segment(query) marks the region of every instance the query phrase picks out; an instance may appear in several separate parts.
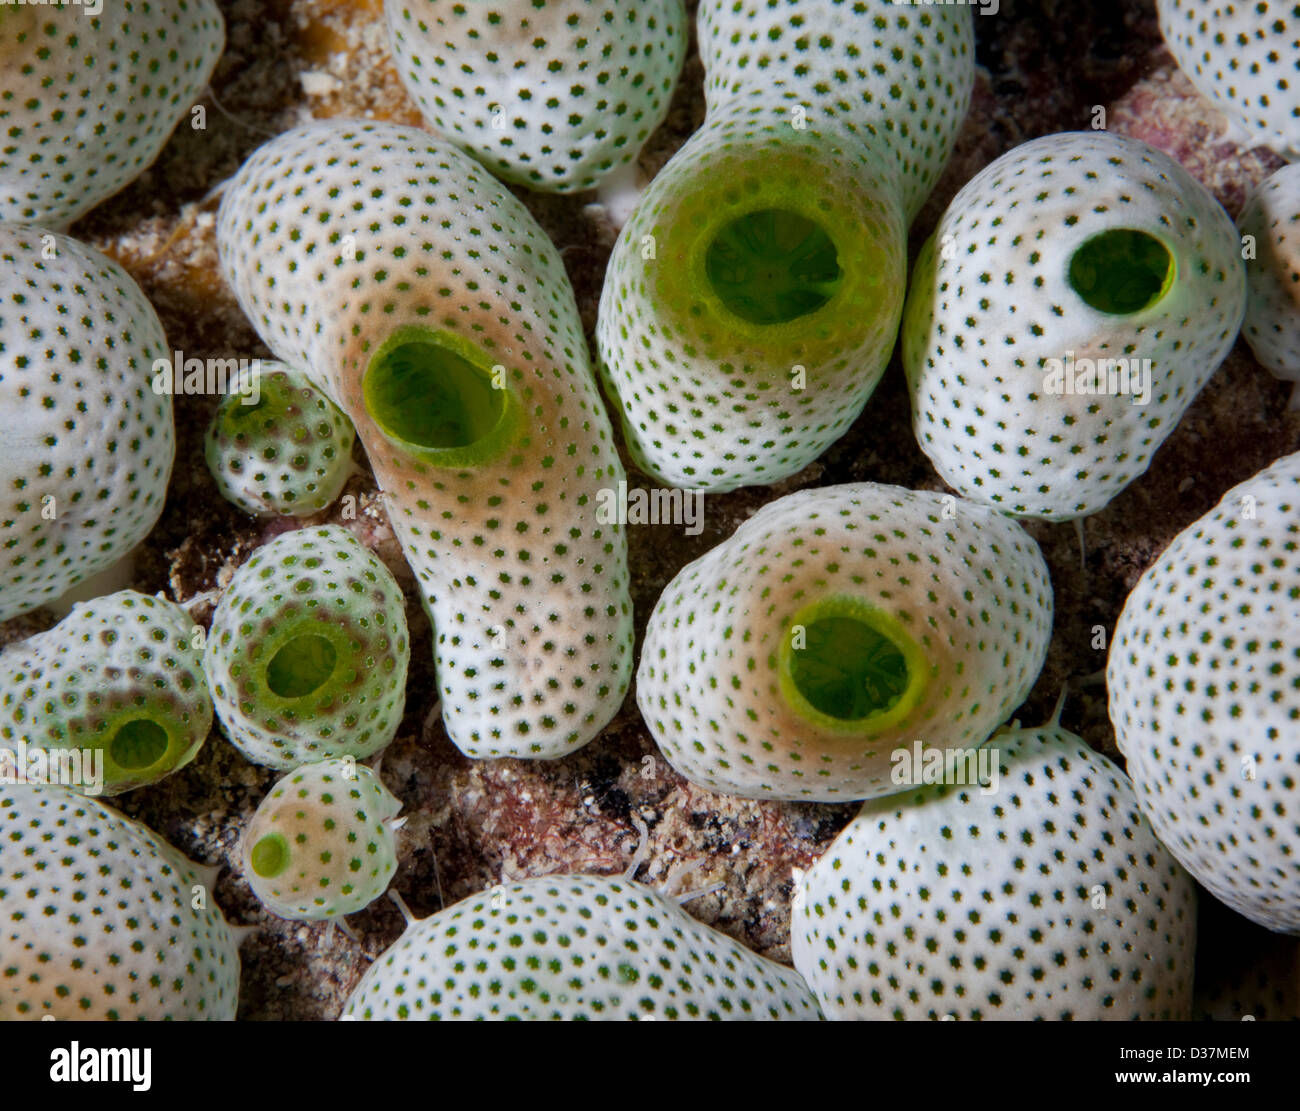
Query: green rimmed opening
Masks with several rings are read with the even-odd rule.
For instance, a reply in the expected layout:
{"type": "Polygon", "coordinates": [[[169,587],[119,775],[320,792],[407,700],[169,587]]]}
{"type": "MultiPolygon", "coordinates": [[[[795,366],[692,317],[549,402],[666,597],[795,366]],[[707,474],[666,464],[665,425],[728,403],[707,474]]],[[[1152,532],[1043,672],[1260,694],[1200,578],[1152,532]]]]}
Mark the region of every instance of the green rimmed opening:
{"type": "Polygon", "coordinates": [[[292,416],[301,402],[297,392],[301,387],[292,381],[284,371],[276,371],[260,376],[256,399],[250,403],[245,402],[248,395],[235,391],[223,395],[218,407],[216,420],[224,433],[233,437],[250,437],[275,429],[279,423],[292,416]]]}
{"type": "Polygon", "coordinates": [[[752,324],[782,324],[817,311],[839,290],[843,277],[834,240],[818,223],[798,212],[777,208],[762,208],[728,221],[715,235],[704,256],[705,273],[715,295],[730,312],[752,324]]]}
{"type": "Polygon", "coordinates": [[[267,667],[266,682],[270,690],[279,697],[287,699],[301,698],[316,692],[330,680],[337,665],[337,652],[333,643],[325,637],[311,632],[292,638],[276,651],[267,667]]]}
{"type": "Polygon", "coordinates": [[[463,466],[488,461],[501,455],[512,438],[519,420],[520,409],[508,385],[508,368],[456,334],[412,327],[397,330],[371,358],[362,383],[366,411],[389,440],[420,457],[442,465],[463,466]]]}
{"type": "Polygon", "coordinates": [[[282,873],[289,866],[291,854],[290,847],[285,837],[277,832],[262,837],[254,845],[250,854],[250,866],[256,875],[263,878],[272,878],[282,873]]]}
{"type": "Polygon", "coordinates": [[[108,756],[116,766],[125,770],[136,770],[150,767],[162,759],[169,747],[170,741],[166,730],[150,719],[141,718],[128,721],[118,728],[108,745],[108,756]]]}
{"type": "Polygon", "coordinates": [[[802,695],[820,712],[842,720],[855,720],[892,707],[908,686],[909,676],[906,660],[900,648],[889,638],[865,623],[850,617],[833,616],[815,620],[805,628],[806,646],[793,652],[791,658],[791,678],[802,695]]]}
{"type": "Polygon", "coordinates": [[[468,360],[435,344],[412,342],[392,348],[383,359],[373,363],[367,379],[367,400],[372,416],[382,420],[381,427],[398,438],[424,448],[441,449],[466,447],[486,437],[500,420],[505,398],[468,360]]]}
{"type": "Polygon", "coordinates": [[[1162,241],[1146,232],[1135,229],[1111,229],[1090,238],[1075,251],[1070,260],[1068,278],[1070,286],[1088,305],[1101,312],[1114,315],[1129,315],[1153,306],[1167,294],[1177,276],[1174,255],[1162,241]]]}
{"type": "Polygon", "coordinates": [[[924,653],[898,619],[853,597],[836,596],[816,601],[794,615],[783,638],[779,662],[780,686],[788,704],[808,720],[839,732],[878,732],[903,720],[917,704],[928,681],[930,669],[924,653]]]}

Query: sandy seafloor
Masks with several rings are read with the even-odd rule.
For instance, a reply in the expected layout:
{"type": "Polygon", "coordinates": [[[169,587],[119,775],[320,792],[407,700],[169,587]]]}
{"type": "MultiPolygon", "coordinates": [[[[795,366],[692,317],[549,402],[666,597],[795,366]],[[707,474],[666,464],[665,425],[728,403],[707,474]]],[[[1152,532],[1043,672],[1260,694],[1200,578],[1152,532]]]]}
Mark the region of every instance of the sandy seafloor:
{"type": "MultiPolygon", "coordinates": [[[[788,961],[791,869],[809,866],[854,813],[854,805],[759,803],[713,795],[684,781],[659,756],[630,696],[600,738],[567,759],[543,762],[467,760],[448,741],[436,715],[430,630],[358,445],[362,471],[347,487],[363,508],[356,521],[340,521],[337,508],[308,521],[346,524],[381,555],[407,591],[413,650],[405,718],[381,771],[410,818],[399,835],[400,866],[393,885],[420,916],[502,880],[567,871],[619,872],[637,849],[636,817],[650,830],[649,855],[637,878],[674,889],[725,886],[688,904],[691,913],[771,958],[788,961]]],[[[158,308],[171,347],[200,358],[268,356],[218,274],[213,203],[204,199],[261,141],[313,117],[346,116],[421,123],[392,66],[378,0],[219,0],[228,24],[228,46],[214,76],[204,132],[182,125],[150,172],[74,226],[72,233],[123,262],[158,308]]],[[[948,171],[913,228],[913,254],[959,187],[996,156],[1040,134],[1090,127],[1095,105],[1105,106],[1110,130],[1143,138],[1178,158],[1236,216],[1252,186],[1282,163],[1265,149],[1243,150],[1220,138],[1225,123],[1178,71],[1162,43],[1151,0],[1100,5],[1013,0],[995,16],[975,17],[980,68],[973,104],[948,171]]],[[[1300,445],[1300,414],[1286,412],[1289,387],[1271,379],[1240,341],[1141,479],[1086,525],[1086,564],[1071,524],[1029,524],[1049,561],[1056,595],[1056,624],[1047,665],[1019,717],[1025,725],[1047,719],[1064,682],[1072,684],[1063,722],[1102,752],[1117,758],[1092,629],[1113,626],[1128,590],[1177,532],[1212,507],[1227,489],[1300,445]]],[[[350,919],[359,942],[326,926],[290,923],[263,912],[235,870],[240,829],[279,773],[248,764],[215,729],[198,758],[178,775],[115,801],[197,860],[223,866],[216,897],[231,921],[260,927],[244,945],[240,1019],[333,1019],[364,969],[401,932],[402,916],[386,898],[350,919]]],[[[702,535],[665,525],[630,528],[630,561],[638,637],[662,588],[682,566],[722,541],[767,500],[805,487],[866,480],[930,489],[945,489],[914,440],[898,357],[851,432],[802,473],[780,484],[708,497],[702,535]]],[[[137,556],[134,587],[182,601],[221,589],[255,547],[292,524],[258,522],[221,500],[202,460],[202,435],[216,400],[183,395],[174,399],[179,451],[164,516],[137,556]]],[[[1300,1017],[1300,940],[1271,934],[1202,897],[1196,1014],[1223,1019],[1300,1017]]],[[[590,339],[612,234],[584,208],[594,196],[553,197],[516,190],[562,250],[590,339]]],[[[656,172],[704,118],[700,68],[693,47],[668,117],[642,153],[643,170],[656,172]]],[[[53,615],[42,610],[0,625],[1,645],[53,624],[53,615]]],[[[193,611],[206,624],[211,602],[193,611]]]]}

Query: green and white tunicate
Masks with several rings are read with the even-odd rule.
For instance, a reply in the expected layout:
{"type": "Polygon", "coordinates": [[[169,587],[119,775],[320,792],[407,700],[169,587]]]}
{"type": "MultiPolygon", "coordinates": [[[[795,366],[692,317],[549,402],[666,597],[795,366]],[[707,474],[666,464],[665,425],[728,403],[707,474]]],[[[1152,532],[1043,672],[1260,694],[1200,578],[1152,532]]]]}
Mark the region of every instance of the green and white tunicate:
{"type": "Polygon", "coordinates": [[[793,959],[831,1019],[1184,1020],[1190,1017],[1196,930],[1195,885],[1150,829],[1124,772],[1054,721],[1040,728],[1011,729],[945,771],[940,781],[917,778],[908,793],[869,802],[803,878],[794,895],[792,929],[793,959]]]}
{"type": "Polygon", "coordinates": [[[192,762],[209,734],[214,712],[203,666],[202,629],[183,608],[165,599],[127,590],[74,605],[69,615],[51,629],[7,648],[0,656],[0,739],[12,753],[19,741],[44,753],[46,782],[64,782],[71,777],[82,790],[113,795],[160,780],[192,762]]]}
{"type": "Polygon", "coordinates": [[[236,1012],[240,970],[237,933],[227,923],[212,896],[216,870],[196,865],[151,831],[97,801],[56,786],[0,786],[0,1020],[233,1020],[236,1012]]]}
{"type": "Polygon", "coordinates": [[[243,835],[240,852],[243,875],[261,903],[274,914],[284,918],[303,920],[331,920],[362,909],[384,893],[397,867],[394,833],[400,804],[373,770],[346,757],[306,764],[278,781],[253,815],[243,835]]]}
{"type": "Polygon", "coordinates": [[[965,496],[1016,515],[1066,521],[1096,513],[1147,470],[1154,455],[1236,341],[1245,305],[1245,278],[1236,229],[1218,202],[1171,157],[1137,140],[1100,131],[1048,135],[1015,148],[978,173],[955,197],[916,262],[905,311],[902,346],[917,440],[944,480],[965,496]]]}
{"type": "Polygon", "coordinates": [[[1300,158],[1300,13],[1293,4],[1272,0],[1235,4],[1212,0],[1156,0],[1161,31],[1180,68],[1201,93],[1229,117],[1229,135],[1243,143],[1268,145],[1286,158],[1300,158]]]}
{"type": "Polygon", "coordinates": [[[593,188],[620,167],[633,163],[647,139],[664,117],[686,52],[687,17],[683,0],[642,0],[634,4],[592,0],[505,0],[492,4],[447,3],[442,0],[385,0],[389,39],[401,79],[432,128],[482,163],[502,179],[545,191],[567,193],[593,188]]]}
{"type": "Polygon", "coordinates": [[[245,311],[276,356],[305,372],[353,421],[385,498],[389,516],[431,616],[443,721],[453,742],[470,756],[557,757],[596,737],[624,701],[632,665],[632,625],[623,527],[601,515],[602,491],[614,491],[625,478],[588,356],[575,299],[558,252],[525,207],[483,168],[455,147],[412,127],[331,119],[282,134],[251,157],[226,191],[217,228],[223,270],[245,311]]]}
{"type": "Polygon", "coordinates": [[[565,875],[502,884],[409,925],[401,938],[370,966],[345,1005],[343,1018],[361,1020],[779,1020],[820,1018],[816,1002],[797,973],[758,955],[687,915],[679,906],[649,888],[624,878],[565,875]]]}
{"type": "Polygon", "coordinates": [[[636,686],[640,711],[665,757],[682,775],[712,790],[754,798],[838,801],[873,797],[901,790],[891,775],[894,752],[918,742],[947,751],[975,748],[1005,721],[1031,690],[1045,659],[1052,623],[1052,589],[1041,551],[1019,525],[989,508],[935,493],[864,483],[801,491],[763,506],[726,541],[686,567],[665,587],[648,624],[636,686]]]}
{"type": "Polygon", "coordinates": [[[1148,819],[1165,845],[1208,891],[1239,913],[1274,931],[1300,934],[1300,634],[1300,453],[1285,457],[1227,492],[1215,508],[1181,532],[1137,582],[1116,624],[1107,667],[1110,719],[1148,819]]]}
{"type": "Polygon", "coordinates": [[[205,437],[205,460],[222,496],[245,511],[258,516],[308,516],[329,506],[343,489],[352,470],[351,452],[356,437],[347,417],[300,372],[277,361],[265,361],[258,366],[256,391],[248,394],[234,393],[223,395],[205,437]]]}
{"type": "Polygon", "coordinates": [[[252,762],[286,770],[310,761],[340,756],[358,759],[375,754],[391,742],[402,720],[410,648],[402,594],[391,573],[374,554],[340,526],[325,526],[286,533],[257,549],[235,574],[217,606],[207,638],[205,664],[218,717],[229,740],[252,762]]]}
{"type": "Polygon", "coordinates": [[[1246,262],[1247,298],[1242,334],[1260,363],[1277,378],[1295,383],[1290,408],[1300,408],[1300,163],[1281,168],[1262,183],[1249,198],[1238,219],[1238,227],[1243,237],[1249,236],[1253,250],[1246,262]]]}
{"type": "Polygon", "coordinates": [[[163,509],[175,448],[171,398],[151,390],[153,362],[170,354],[157,314],[134,280],[116,262],[78,241],[31,226],[0,225],[0,406],[5,423],[0,452],[0,621],[58,599],[76,584],[122,560],[152,529],[163,509]]]}
{"type": "Polygon", "coordinates": [[[5,76],[0,98],[0,221],[27,222],[61,229],[130,183],[154,162],[173,131],[203,91],[224,47],[226,28],[215,0],[173,0],[167,4],[142,0],[107,0],[96,7],[81,3],[0,3],[0,68],[5,76]]]}
{"type": "Polygon", "coordinates": [[[823,0],[776,4],[703,0],[697,21],[708,112],[704,123],[645,190],[615,246],[602,292],[597,327],[600,368],[636,465],[666,485],[721,491],[778,481],[801,470],[848,430],[880,381],[893,349],[905,292],[907,227],[946,163],[967,108],[974,77],[972,13],[965,7],[915,7],[876,0],[852,5],[823,0]]]}

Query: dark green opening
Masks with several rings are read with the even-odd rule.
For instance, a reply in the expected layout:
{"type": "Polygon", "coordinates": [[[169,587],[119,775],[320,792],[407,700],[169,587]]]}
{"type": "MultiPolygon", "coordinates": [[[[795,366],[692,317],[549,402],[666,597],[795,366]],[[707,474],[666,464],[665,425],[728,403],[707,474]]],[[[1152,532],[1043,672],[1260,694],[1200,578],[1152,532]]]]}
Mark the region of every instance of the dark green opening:
{"type": "Polygon", "coordinates": [[[255,844],[250,855],[251,867],[256,875],[266,878],[277,876],[287,868],[290,858],[290,848],[283,835],[276,833],[264,836],[255,844]]]}
{"type": "Polygon", "coordinates": [[[793,211],[763,208],[726,223],[708,247],[705,259],[706,274],[713,290],[729,311],[754,324],[781,324],[816,311],[834,295],[842,279],[837,250],[831,237],[817,223],[793,211]]]}
{"type": "Polygon", "coordinates": [[[108,755],[120,769],[138,769],[150,767],[161,759],[169,747],[168,733],[160,726],[150,719],[136,719],[127,722],[118,729],[109,744],[108,755]]]}
{"type": "Polygon", "coordinates": [[[1159,239],[1136,229],[1114,229],[1094,236],[1077,249],[1071,259],[1068,275],[1070,285],[1087,304],[1101,312],[1118,315],[1135,313],[1154,304],[1162,298],[1172,284],[1175,268],[1172,254],[1159,239]]]}
{"type": "Polygon", "coordinates": [[[441,449],[466,447],[486,437],[499,423],[507,400],[504,389],[494,389],[490,378],[468,361],[443,346],[415,341],[400,343],[378,356],[367,373],[365,386],[367,407],[372,417],[385,433],[418,447],[441,449]]]}
{"type": "Polygon", "coordinates": [[[906,660],[900,648],[876,629],[851,617],[832,616],[816,620],[805,626],[805,645],[793,649],[790,658],[790,675],[797,689],[815,709],[831,717],[844,720],[856,720],[891,708],[908,687],[910,676],[906,660]]]}
{"type": "MultiPolygon", "coordinates": [[[[247,405],[240,399],[236,398],[236,403],[232,406],[231,413],[232,420],[237,423],[259,414],[271,406],[270,398],[264,388],[257,399],[252,405],[247,405]]],[[[259,420],[257,424],[261,425],[267,423],[259,420]]]]}
{"type": "Polygon", "coordinates": [[[333,673],[337,660],[336,649],[329,639],[315,634],[304,634],[289,641],[276,652],[267,668],[266,681],[273,693],[282,698],[298,698],[312,693],[325,684],[333,673]]]}

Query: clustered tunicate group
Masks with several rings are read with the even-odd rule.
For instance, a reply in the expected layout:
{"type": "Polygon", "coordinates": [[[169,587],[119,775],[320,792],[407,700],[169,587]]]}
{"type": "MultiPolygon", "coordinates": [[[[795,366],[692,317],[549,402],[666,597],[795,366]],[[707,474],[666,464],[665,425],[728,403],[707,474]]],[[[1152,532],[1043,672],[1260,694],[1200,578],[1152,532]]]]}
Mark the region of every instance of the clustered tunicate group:
{"type": "MultiPolygon", "coordinates": [[[[688,17],[682,0],[626,5],[594,0],[386,0],[386,24],[400,76],[434,133],[374,120],[323,119],[285,131],[253,153],[224,188],[215,230],[222,276],[272,356],[216,404],[202,449],[218,493],[248,515],[286,522],[227,578],[208,626],[162,595],[95,589],[152,530],[164,508],[176,446],[170,402],[154,377],[172,353],[148,298],[120,265],[62,229],[147,169],[209,81],[225,29],[213,0],[121,1],[100,13],[0,3],[0,55],[13,79],[0,94],[0,621],[89,590],[56,625],[0,651],[0,1018],[234,1018],[239,938],[211,897],[216,875],[96,799],[156,783],[194,760],[214,724],[246,759],[281,773],[241,833],[239,871],[268,914],[338,924],[382,896],[399,870],[401,807],[374,761],[402,730],[411,653],[404,590],[359,534],[321,520],[345,490],[359,439],[429,619],[446,735],[468,757],[562,758],[600,735],[630,691],[664,757],[695,785],[754,800],[863,801],[863,808],[792,890],[792,969],[763,958],[689,916],[676,900],[626,877],[556,875],[500,884],[408,926],[356,984],[345,1019],[1189,1018],[1196,921],[1194,880],[1254,923],[1300,934],[1300,453],[1279,459],[1178,535],[1128,595],[1108,657],[1108,705],[1128,774],[1053,720],[1034,729],[1007,722],[1037,683],[1051,637],[1054,597],[1043,553],[1015,517],[1068,522],[1100,511],[1138,479],[1241,334],[1273,375],[1300,382],[1300,166],[1265,180],[1234,223],[1204,187],[1161,150],[1103,130],[1043,136],[1003,154],[958,191],[908,272],[907,233],[950,157],[975,85],[973,17],[969,8],[832,0],[701,0],[696,19],[708,111],[699,130],[637,195],[637,155],[666,114],[686,52],[688,17]],[[635,465],[666,486],[710,492],[789,479],[841,439],[868,404],[900,339],[916,441],[956,495],[861,482],[775,498],[665,586],[635,657],[626,526],[601,507],[627,480],[607,399],[635,465]],[[555,193],[633,189],[599,302],[593,361],[561,254],[506,182],[555,193]]],[[[1300,151],[1296,14],[1160,0],[1161,28],[1186,73],[1233,121],[1289,159],[1300,151]]]]}

